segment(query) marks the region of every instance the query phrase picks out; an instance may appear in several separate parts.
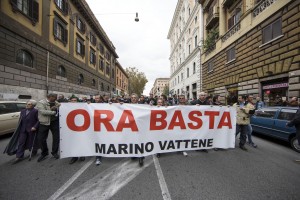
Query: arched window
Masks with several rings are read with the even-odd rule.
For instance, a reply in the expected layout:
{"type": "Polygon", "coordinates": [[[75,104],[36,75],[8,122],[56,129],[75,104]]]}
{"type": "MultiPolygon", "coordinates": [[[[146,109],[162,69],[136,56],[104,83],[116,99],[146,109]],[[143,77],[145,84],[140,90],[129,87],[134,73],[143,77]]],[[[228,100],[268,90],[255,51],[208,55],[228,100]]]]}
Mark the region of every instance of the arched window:
{"type": "Polygon", "coordinates": [[[84,83],[84,78],[82,74],[79,74],[78,79],[78,84],[80,85],[84,83]]]}
{"type": "Polygon", "coordinates": [[[24,50],[19,50],[17,53],[16,59],[16,63],[29,67],[33,68],[33,57],[28,51],[24,50]]]}
{"type": "Polygon", "coordinates": [[[58,65],[57,74],[57,75],[62,77],[66,77],[66,71],[64,67],[65,66],[60,65],[59,67],[58,65]]]}
{"type": "Polygon", "coordinates": [[[92,86],[96,86],[96,82],[95,79],[92,79],[92,86]]]}

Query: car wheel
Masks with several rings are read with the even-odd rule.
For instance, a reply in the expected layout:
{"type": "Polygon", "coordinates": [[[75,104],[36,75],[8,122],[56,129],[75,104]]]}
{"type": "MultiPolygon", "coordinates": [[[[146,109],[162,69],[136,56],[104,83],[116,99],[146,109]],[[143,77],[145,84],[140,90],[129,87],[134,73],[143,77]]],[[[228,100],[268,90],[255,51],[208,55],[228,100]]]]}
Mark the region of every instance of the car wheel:
{"type": "Polygon", "coordinates": [[[290,141],[291,146],[296,152],[300,153],[300,146],[296,137],[293,137],[290,141]]]}

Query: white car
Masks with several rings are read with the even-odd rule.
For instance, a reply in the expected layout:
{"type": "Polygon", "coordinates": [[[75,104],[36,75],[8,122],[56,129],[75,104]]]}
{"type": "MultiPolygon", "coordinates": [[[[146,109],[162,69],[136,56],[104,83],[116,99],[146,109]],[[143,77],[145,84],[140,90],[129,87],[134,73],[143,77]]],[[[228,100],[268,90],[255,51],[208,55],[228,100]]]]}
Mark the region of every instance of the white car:
{"type": "Polygon", "coordinates": [[[0,101],[0,135],[4,135],[9,133],[13,133],[17,127],[18,122],[20,114],[20,111],[26,107],[26,102],[10,101],[0,101]]]}

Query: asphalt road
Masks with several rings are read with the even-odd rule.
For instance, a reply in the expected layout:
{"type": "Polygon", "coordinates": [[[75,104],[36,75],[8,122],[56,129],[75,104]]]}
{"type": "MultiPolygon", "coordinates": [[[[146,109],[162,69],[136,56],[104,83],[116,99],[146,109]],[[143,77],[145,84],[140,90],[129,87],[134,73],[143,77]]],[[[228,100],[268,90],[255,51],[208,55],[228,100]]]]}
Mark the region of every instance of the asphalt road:
{"type": "MultiPolygon", "coordinates": [[[[288,145],[262,137],[253,137],[257,145],[257,149],[247,146],[248,152],[243,151],[238,148],[218,151],[209,150],[209,153],[189,151],[187,158],[179,153],[162,154],[160,158],[150,156],[145,159],[144,167],[139,167],[137,162],[127,158],[104,158],[100,166],[94,165],[94,158],[87,158],[84,162],[78,161],[72,165],[68,165],[69,159],[56,160],[50,157],[42,162],[37,164],[37,156],[31,161],[25,160],[16,164],[11,164],[16,157],[0,154],[0,200],[6,200],[30,199],[34,200],[61,199],[111,199],[122,200],[126,199],[135,200],[145,199],[149,200],[170,199],[182,200],[199,199],[245,200],[250,199],[272,200],[279,199],[285,200],[300,199],[300,164],[292,161],[300,158],[300,154],[292,150],[288,145]]],[[[0,150],[2,153],[10,137],[1,137],[0,142],[0,150]]]]}

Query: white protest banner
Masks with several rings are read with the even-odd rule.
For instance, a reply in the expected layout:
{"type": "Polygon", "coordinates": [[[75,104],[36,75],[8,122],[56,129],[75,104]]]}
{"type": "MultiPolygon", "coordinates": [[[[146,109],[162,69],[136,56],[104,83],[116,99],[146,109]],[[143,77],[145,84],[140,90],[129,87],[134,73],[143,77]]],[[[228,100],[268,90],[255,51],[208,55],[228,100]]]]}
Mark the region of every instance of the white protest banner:
{"type": "Polygon", "coordinates": [[[93,103],[89,104],[83,103],[63,103],[60,108],[60,141],[61,158],[69,157],[92,156],[119,157],[138,157],[159,153],[202,149],[219,148],[235,148],[236,111],[234,108],[225,106],[178,106],[160,107],[141,104],[101,104],[93,103]]]}

